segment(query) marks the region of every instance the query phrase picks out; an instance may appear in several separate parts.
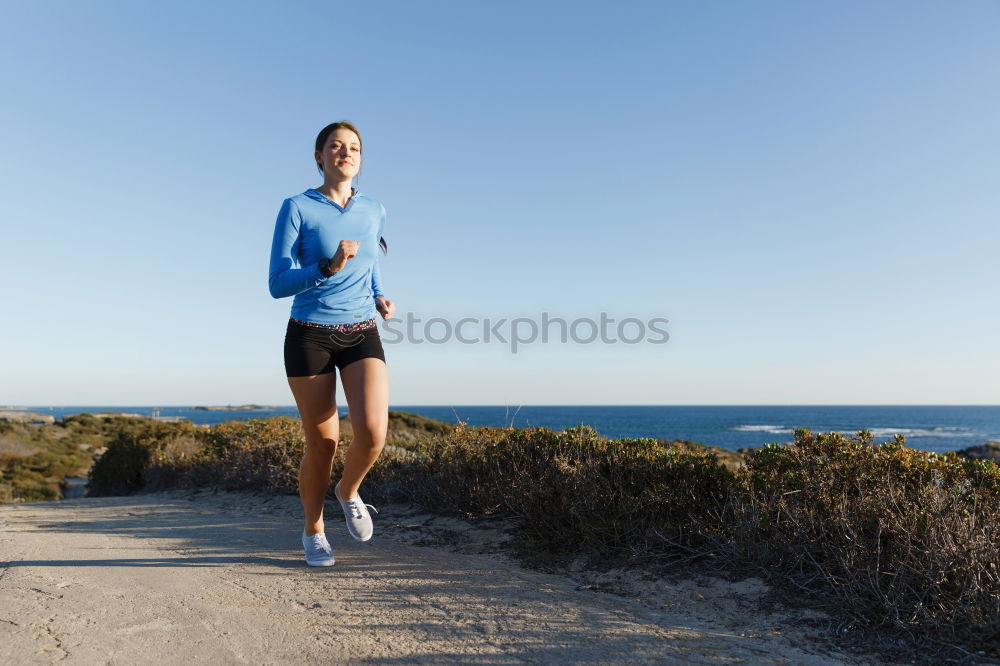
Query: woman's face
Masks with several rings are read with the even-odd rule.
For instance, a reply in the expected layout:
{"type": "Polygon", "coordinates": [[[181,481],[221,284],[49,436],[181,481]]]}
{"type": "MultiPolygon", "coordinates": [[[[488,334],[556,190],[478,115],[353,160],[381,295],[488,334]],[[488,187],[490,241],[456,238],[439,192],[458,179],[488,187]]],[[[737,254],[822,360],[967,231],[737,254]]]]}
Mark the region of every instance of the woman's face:
{"type": "Polygon", "coordinates": [[[361,165],[361,145],[359,137],[353,131],[343,128],[338,128],[328,136],[322,151],[316,153],[315,157],[318,164],[322,166],[324,173],[327,177],[339,174],[345,179],[350,179],[357,175],[361,165]]]}

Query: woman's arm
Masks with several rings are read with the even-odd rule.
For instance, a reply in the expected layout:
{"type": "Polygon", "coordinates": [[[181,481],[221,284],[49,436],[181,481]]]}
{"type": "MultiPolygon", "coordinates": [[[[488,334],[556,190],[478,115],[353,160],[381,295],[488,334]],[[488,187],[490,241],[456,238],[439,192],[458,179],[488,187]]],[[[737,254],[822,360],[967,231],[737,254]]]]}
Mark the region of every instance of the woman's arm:
{"type": "Polygon", "coordinates": [[[379,253],[380,247],[379,242],[382,237],[385,225],[386,213],[384,206],[380,204],[381,212],[379,226],[376,236],[375,258],[372,273],[371,288],[372,286],[373,297],[377,297],[384,296],[382,289],[382,285],[380,269],[380,258],[379,253]]]}
{"type": "Polygon", "coordinates": [[[380,262],[378,255],[376,253],[375,261],[373,267],[371,284],[373,296],[376,297],[384,296],[381,285],[380,262]]]}
{"type": "Polygon", "coordinates": [[[290,199],[285,199],[277,216],[270,255],[269,274],[269,292],[274,299],[296,295],[322,283],[327,279],[319,269],[319,264],[304,267],[300,267],[298,262],[299,236],[301,225],[301,217],[297,207],[290,199]]]}
{"type": "Polygon", "coordinates": [[[381,217],[378,232],[376,236],[376,255],[372,273],[372,290],[376,308],[380,315],[386,320],[390,319],[394,316],[395,306],[393,302],[386,298],[382,292],[380,266],[380,258],[378,252],[380,246],[378,242],[381,240],[384,229],[386,213],[385,208],[380,203],[381,209],[381,217]]]}

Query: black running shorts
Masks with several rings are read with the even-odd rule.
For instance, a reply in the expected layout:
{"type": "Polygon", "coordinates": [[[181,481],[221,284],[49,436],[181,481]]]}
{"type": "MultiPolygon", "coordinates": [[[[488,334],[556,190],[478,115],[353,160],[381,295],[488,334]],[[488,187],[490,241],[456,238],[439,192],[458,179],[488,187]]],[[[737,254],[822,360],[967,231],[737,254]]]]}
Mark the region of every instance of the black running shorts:
{"type": "Polygon", "coordinates": [[[290,319],[286,331],[284,343],[284,361],[287,377],[311,376],[333,372],[335,367],[342,371],[345,366],[355,361],[368,357],[380,358],[385,363],[385,356],[377,326],[351,332],[343,332],[335,330],[311,327],[290,319]]]}

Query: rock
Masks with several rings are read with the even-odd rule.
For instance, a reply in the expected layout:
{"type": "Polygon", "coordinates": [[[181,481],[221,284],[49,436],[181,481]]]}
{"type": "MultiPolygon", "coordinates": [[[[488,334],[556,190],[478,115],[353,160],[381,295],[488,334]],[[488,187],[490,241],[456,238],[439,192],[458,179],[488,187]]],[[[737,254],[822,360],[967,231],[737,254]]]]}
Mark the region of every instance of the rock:
{"type": "Polygon", "coordinates": [[[990,460],[996,463],[1000,464],[1000,441],[996,440],[992,440],[978,446],[968,447],[955,452],[960,457],[975,460],[990,460]]]}
{"type": "Polygon", "coordinates": [[[0,411],[0,421],[5,421],[26,423],[35,424],[55,424],[55,418],[53,415],[22,411],[0,411]]]}

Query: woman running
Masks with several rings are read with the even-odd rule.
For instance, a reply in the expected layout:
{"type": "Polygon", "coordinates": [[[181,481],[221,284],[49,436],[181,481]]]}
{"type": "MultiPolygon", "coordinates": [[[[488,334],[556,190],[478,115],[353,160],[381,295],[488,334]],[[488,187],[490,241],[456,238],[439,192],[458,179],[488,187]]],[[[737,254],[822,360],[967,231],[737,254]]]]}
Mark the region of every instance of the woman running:
{"type": "Polygon", "coordinates": [[[382,291],[377,249],[388,250],[382,235],[387,214],[382,204],[351,186],[362,164],[362,141],[356,126],[346,121],[328,124],[316,138],[314,158],[324,180],[323,185],[285,199],[278,213],[270,255],[269,289],[273,298],[294,296],[284,342],[284,361],[287,379],[303,423],[306,445],[299,472],[299,492],[305,515],[302,541],[308,566],[330,566],[336,561],[324,532],[323,509],[339,439],[339,418],[335,398],[335,368],[340,370],[354,437],[346,453],[343,472],[333,491],[344,512],[349,533],[357,540],[368,541],[374,531],[368,508],[358,494],[361,483],[384,447],[388,423],[388,384],[385,358],[375,317],[392,318],[395,308],[382,291]]]}

